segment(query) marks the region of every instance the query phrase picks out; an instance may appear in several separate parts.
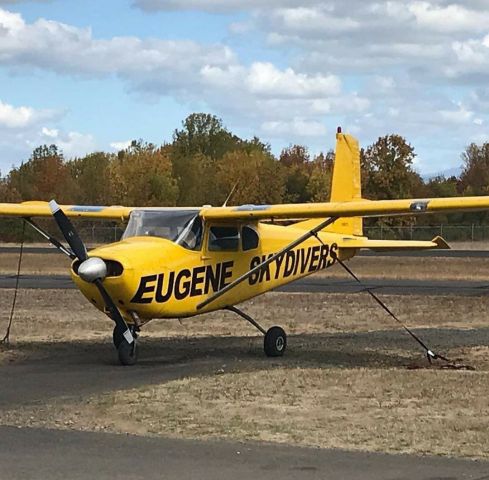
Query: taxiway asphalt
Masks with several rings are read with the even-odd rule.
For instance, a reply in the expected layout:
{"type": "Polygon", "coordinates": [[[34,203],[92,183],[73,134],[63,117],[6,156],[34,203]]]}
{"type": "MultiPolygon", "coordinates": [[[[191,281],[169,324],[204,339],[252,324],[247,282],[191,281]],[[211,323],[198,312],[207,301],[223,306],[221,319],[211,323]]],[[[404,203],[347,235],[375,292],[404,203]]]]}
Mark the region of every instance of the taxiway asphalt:
{"type": "MultiPolygon", "coordinates": [[[[362,280],[362,284],[358,284],[354,279],[330,278],[323,276],[310,276],[279,288],[277,291],[288,292],[315,293],[358,293],[363,291],[367,288],[380,294],[405,295],[446,295],[483,296],[489,294],[489,281],[449,280],[444,281],[432,280],[415,280],[403,279],[399,280],[387,279],[370,279],[362,280]]],[[[19,280],[19,287],[30,289],[72,289],[76,288],[70,277],[66,275],[20,275],[19,280]]],[[[0,278],[0,288],[14,288],[16,283],[16,276],[12,274],[6,275],[2,274],[0,278]]]]}
{"type": "Polygon", "coordinates": [[[239,480],[279,478],[284,480],[297,479],[399,480],[404,479],[431,480],[438,479],[468,479],[479,480],[488,479],[489,463],[436,457],[421,457],[350,452],[254,443],[196,441],[141,437],[100,433],[77,432],[5,427],[0,427],[0,466],[2,478],[15,479],[40,479],[61,480],[96,479],[100,480],[113,479],[150,480],[154,479],[239,480]]]}

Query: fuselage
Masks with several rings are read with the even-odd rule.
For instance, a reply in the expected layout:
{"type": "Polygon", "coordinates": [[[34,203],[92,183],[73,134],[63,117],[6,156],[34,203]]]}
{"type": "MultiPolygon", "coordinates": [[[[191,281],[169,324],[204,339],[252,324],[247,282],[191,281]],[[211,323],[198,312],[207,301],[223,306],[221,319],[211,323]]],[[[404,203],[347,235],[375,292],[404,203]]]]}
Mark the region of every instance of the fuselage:
{"type": "MultiPolygon", "coordinates": [[[[322,240],[312,237],[254,274],[218,299],[201,309],[196,308],[203,301],[297,239],[306,232],[300,225],[283,226],[256,222],[254,223],[221,223],[202,226],[199,241],[191,244],[192,248],[186,243],[149,235],[138,235],[91,250],[89,254],[121,266],[108,275],[103,283],[127,321],[132,322],[133,318],[130,312],[135,312],[140,319],[187,317],[220,309],[236,304],[318,271],[332,266],[339,258],[344,259],[345,253],[338,248],[339,234],[321,232],[317,235],[322,240]]],[[[103,311],[104,304],[95,286],[82,280],[76,273],[76,265],[72,265],[72,278],[83,294],[98,308],[103,311]]]]}

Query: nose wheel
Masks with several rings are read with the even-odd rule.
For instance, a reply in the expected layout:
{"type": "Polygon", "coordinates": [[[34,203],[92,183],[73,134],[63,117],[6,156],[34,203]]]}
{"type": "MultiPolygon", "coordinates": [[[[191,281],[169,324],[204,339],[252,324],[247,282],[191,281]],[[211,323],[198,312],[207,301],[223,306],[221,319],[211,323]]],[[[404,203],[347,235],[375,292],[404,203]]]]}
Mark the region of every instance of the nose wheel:
{"type": "Polygon", "coordinates": [[[287,346],[287,337],[285,332],[280,326],[274,326],[267,330],[266,330],[251,317],[234,306],[231,306],[226,308],[226,309],[239,315],[254,326],[256,328],[264,335],[264,352],[269,357],[276,357],[283,356],[287,346]]]}
{"type": "Polygon", "coordinates": [[[136,364],[138,356],[137,335],[138,328],[134,326],[129,326],[131,333],[133,337],[133,342],[129,343],[124,336],[124,332],[116,326],[113,331],[113,343],[117,350],[118,354],[119,361],[122,365],[126,366],[130,366],[136,364]]]}

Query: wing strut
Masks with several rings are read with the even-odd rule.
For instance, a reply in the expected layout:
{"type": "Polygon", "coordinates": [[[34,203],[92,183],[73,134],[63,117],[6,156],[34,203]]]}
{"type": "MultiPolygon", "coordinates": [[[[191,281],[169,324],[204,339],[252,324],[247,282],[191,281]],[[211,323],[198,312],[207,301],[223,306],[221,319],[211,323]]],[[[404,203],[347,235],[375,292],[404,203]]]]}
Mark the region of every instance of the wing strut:
{"type": "Polygon", "coordinates": [[[196,306],[198,311],[208,305],[247,279],[255,273],[278,259],[278,258],[299,245],[308,239],[313,236],[317,236],[317,233],[329,225],[336,221],[339,217],[332,217],[325,220],[309,231],[297,239],[295,240],[263,262],[253,268],[205,300],[196,306]]]}
{"type": "Polygon", "coordinates": [[[42,236],[55,247],[59,249],[63,253],[69,257],[73,260],[77,258],[72,251],[64,246],[64,245],[33,221],[30,217],[23,217],[24,221],[27,223],[42,236]]]}

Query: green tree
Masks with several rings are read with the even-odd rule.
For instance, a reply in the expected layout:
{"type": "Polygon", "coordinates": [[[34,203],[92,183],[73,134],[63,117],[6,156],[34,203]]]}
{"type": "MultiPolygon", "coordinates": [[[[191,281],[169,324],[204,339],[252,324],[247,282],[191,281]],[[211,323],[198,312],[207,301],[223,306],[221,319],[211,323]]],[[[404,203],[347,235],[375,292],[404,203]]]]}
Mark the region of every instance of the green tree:
{"type": "Polygon", "coordinates": [[[302,203],[310,200],[310,196],[307,188],[310,178],[312,167],[309,153],[306,147],[299,145],[294,145],[282,150],[279,159],[280,164],[284,167],[285,177],[285,190],[284,201],[287,203],[302,203]]]}
{"type": "Polygon", "coordinates": [[[312,162],[309,179],[306,188],[309,201],[314,202],[326,202],[330,199],[332,172],[334,161],[334,151],[330,151],[325,155],[322,153],[315,157],[312,162]]]}
{"type": "MultiPolygon", "coordinates": [[[[478,195],[489,195],[489,143],[485,143],[481,145],[477,145],[472,142],[465,150],[462,154],[463,168],[460,178],[459,190],[462,194],[467,196],[478,195]]],[[[464,220],[467,223],[487,223],[489,216],[486,212],[465,213],[464,220]]]]}
{"type": "Polygon", "coordinates": [[[140,141],[134,143],[127,149],[121,152],[110,162],[109,173],[110,192],[111,196],[110,203],[143,206],[175,206],[178,196],[178,189],[176,183],[172,177],[172,171],[170,150],[168,146],[157,147],[152,144],[140,141]]]}
{"type": "Polygon", "coordinates": [[[96,152],[87,155],[81,158],[75,158],[67,163],[71,176],[76,184],[75,195],[75,201],[80,204],[103,205],[108,204],[111,197],[110,186],[110,178],[109,173],[111,160],[115,157],[113,155],[102,152],[96,152]]]}
{"type": "MultiPolygon", "coordinates": [[[[362,197],[379,200],[390,199],[410,198],[424,195],[424,184],[421,177],[413,168],[413,162],[416,156],[413,148],[401,135],[387,135],[378,139],[374,144],[361,151],[362,185],[362,197]]],[[[365,227],[374,224],[381,224],[387,227],[393,227],[403,225],[413,225],[416,221],[416,217],[380,217],[382,218],[365,221],[365,227]]]]}
{"type": "Polygon", "coordinates": [[[43,145],[36,148],[27,162],[21,164],[21,166],[12,170],[9,175],[9,180],[11,187],[17,191],[23,200],[50,200],[54,198],[61,203],[72,203],[74,196],[74,184],[71,177],[69,169],[64,162],[63,155],[58,149],[56,145],[43,145]]]}
{"type": "Polygon", "coordinates": [[[422,190],[423,182],[419,174],[413,170],[413,162],[415,158],[414,148],[402,137],[398,135],[387,135],[378,139],[374,144],[361,151],[362,177],[362,191],[365,198],[378,199],[393,199],[414,197],[422,190]]]}
{"type": "Polygon", "coordinates": [[[485,143],[481,146],[471,143],[462,154],[463,170],[460,178],[461,190],[466,195],[489,195],[489,143],[485,143]]]}
{"type": "Polygon", "coordinates": [[[232,204],[244,204],[251,203],[260,204],[281,203],[285,192],[285,180],[283,166],[270,154],[257,149],[252,151],[238,150],[228,153],[218,162],[216,183],[222,195],[221,204],[234,186],[237,185],[231,201],[232,204]]]}

